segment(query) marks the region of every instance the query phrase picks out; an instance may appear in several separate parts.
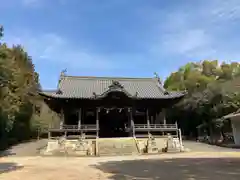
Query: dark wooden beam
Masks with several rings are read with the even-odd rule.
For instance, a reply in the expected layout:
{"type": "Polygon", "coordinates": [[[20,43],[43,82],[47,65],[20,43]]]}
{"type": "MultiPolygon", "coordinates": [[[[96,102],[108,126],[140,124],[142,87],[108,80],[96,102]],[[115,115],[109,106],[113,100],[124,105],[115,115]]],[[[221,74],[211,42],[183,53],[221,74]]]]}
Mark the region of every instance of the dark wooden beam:
{"type": "Polygon", "coordinates": [[[78,129],[81,129],[81,125],[82,121],[81,123],[82,114],[82,110],[81,107],[78,111],[78,129]]]}
{"type": "Polygon", "coordinates": [[[96,109],[96,129],[97,127],[96,135],[98,139],[99,136],[99,114],[100,110],[98,106],[96,109]]]}

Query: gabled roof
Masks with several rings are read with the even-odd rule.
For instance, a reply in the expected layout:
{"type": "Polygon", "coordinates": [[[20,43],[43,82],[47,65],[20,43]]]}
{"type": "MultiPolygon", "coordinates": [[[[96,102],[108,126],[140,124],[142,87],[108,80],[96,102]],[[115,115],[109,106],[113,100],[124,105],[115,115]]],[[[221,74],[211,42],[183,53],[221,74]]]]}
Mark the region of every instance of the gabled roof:
{"type": "Polygon", "coordinates": [[[91,99],[105,97],[108,92],[115,91],[120,91],[124,93],[128,96],[132,98],[147,99],[167,99],[178,98],[184,96],[184,93],[180,92],[167,92],[162,86],[159,82],[158,78],[134,78],[112,77],[97,77],[75,76],[65,76],[65,75],[61,77],[58,86],[58,90],[54,91],[44,91],[40,94],[45,96],[59,98],[72,98],[91,99]]]}

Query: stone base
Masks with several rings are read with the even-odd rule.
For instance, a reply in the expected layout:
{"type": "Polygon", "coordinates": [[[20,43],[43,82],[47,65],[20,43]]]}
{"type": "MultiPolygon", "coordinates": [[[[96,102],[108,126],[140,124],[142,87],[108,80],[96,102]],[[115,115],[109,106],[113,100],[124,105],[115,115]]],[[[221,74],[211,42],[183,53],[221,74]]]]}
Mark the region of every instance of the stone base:
{"type": "Polygon", "coordinates": [[[139,153],[143,154],[141,153],[146,153],[147,151],[147,146],[146,141],[142,140],[136,140],[137,145],[139,150],[139,153]]]}
{"type": "Polygon", "coordinates": [[[180,152],[184,151],[184,148],[180,146],[179,138],[171,138],[171,140],[170,140],[166,137],[159,137],[155,138],[137,138],[137,145],[139,150],[141,154],[145,153],[150,154],[155,154],[163,152],[180,152]]]}
{"type": "Polygon", "coordinates": [[[94,140],[72,140],[62,139],[60,140],[49,140],[46,149],[41,152],[44,155],[61,155],[80,156],[90,156],[95,155],[94,152],[93,148],[95,147],[94,142],[94,140]]]}
{"type": "Polygon", "coordinates": [[[58,140],[52,140],[48,141],[48,142],[46,150],[46,153],[54,151],[60,148],[60,144],[59,146],[58,140]]]}

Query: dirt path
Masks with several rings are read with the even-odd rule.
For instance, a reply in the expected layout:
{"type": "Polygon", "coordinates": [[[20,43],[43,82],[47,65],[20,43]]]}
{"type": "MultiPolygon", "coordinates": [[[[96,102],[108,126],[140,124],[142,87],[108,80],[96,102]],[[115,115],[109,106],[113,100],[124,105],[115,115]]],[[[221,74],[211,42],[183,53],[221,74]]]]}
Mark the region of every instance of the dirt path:
{"type": "MultiPolygon", "coordinates": [[[[40,149],[46,145],[48,140],[46,139],[42,139],[38,141],[33,141],[19,144],[12,147],[6,151],[1,153],[0,155],[3,156],[38,156],[39,154],[39,149],[40,149]]],[[[200,143],[192,141],[183,141],[184,146],[192,152],[240,152],[240,149],[235,149],[220,147],[215,146],[202,143],[200,143]]]]}
{"type": "Polygon", "coordinates": [[[47,140],[41,140],[21,144],[14,146],[4,153],[10,155],[0,158],[0,179],[5,180],[61,180],[142,180],[166,179],[171,180],[198,180],[216,180],[220,179],[225,180],[240,180],[240,153],[234,150],[212,146],[194,142],[185,142],[185,147],[190,148],[192,151],[185,153],[153,155],[149,156],[131,156],[109,157],[76,158],[72,157],[42,157],[38,155],[38,149],[46,145],[47,140]]]}
{"type": "Polygon", "coordinates": [[[225,147],[221,147],[207,144],[194,141],[183,141],[184,147],[188,148],[189,149],[193,152],[240,152],[240,149],[229,148],[225,147]]]}
{"type": "Polygon", "coordinates": [[[39,155],[39,149],[43,147],[47,144],[47,139],[43,139],[39,140],[35,140],[30,142],[23,143],[16,145],[13,146],[7,150],[3,152],[1,152],[1,156],[32,156],[39,155]]]}
{"type": "Polygon", "coordinates": [[[168,154],[149,156],[132,156],[110,157],[86,158],[46,157],[13,157],[15,156],[0,158],[0,179],[3,180],[57,180],[131,180],[144,180],[165,179],[174,180],[195,179],[216,180],[220,179],[225,180],[236,180],[240,179],[240,153],[213,152],[209,152],[207,153],[192,153],[172,154],[168,154]]]}

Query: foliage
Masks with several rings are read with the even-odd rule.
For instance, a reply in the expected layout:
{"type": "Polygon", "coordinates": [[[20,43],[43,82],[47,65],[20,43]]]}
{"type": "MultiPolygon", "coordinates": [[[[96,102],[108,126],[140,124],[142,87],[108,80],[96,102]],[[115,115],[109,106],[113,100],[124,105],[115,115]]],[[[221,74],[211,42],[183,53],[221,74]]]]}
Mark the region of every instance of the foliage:
{"type": "Polygon", "coordinates": [[[199,63],[189,63],[182,67],[176,72],[172,73],[165,81],[164,87],[170,90],[187,90],[188,94],[182,101],[173,107],[173,113],[169,113],[169,118],[177,119],[179,123],[186,135],[194,136],[197,135],[197,131],[196,127],[201,124],[205,124],[208,132],[211,136],[214,132],[214,129],[222,127],[221,117],[227,114],[237,110],[240,106],[240,98],[239,89],[236,88],[236,84],[240,82],[240,63],[234,62],[229,64],[225,63],[219,64],[218,61],[208,61],[206,60],[199,63]]]}
{"type": "MultiPolygon", "coordinates": [[[[3,42],[0,46],[0,105],[0,141],[1,145],[11,144],[31,137],[32,130],[31,127],[31,123],[33,115],[36,114],[35,108],[38,104],[38,93],[40,89],[40,83],[39,85],[38,75],[35,71],[33,63],[31,58],[24,50],[21,46],[17,45],[18,46],[9,47],[5,44],[3,42]]],[[[0,29],[0,36],[4,35],[2,26],[0,29]]]]}
{"type": "Polygon", "coordinates": [[[49,125],[51,125],[55,127],[60,124],[60,115],[50,109],[49,107],[44,101],[40,100],[39,99],[40,108],[40,112],[39,114],[35,114],[32,119],[31,124],[32,129],[36,131],[37,130],[39,131],[40,135],[46,133],[48,128],[49,128],[49,125]]]}
{"type": "Polygon", "coordinates": [[[0,25],[0,39],[3,35],[3,30],[4,32],[3,27],[3,26],[0,25]]]}

